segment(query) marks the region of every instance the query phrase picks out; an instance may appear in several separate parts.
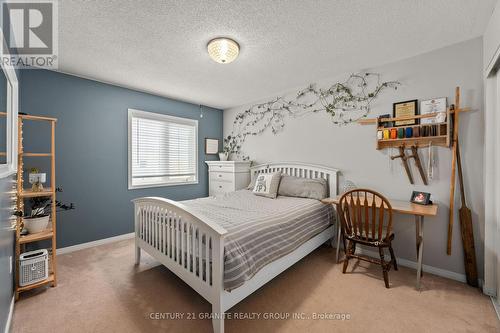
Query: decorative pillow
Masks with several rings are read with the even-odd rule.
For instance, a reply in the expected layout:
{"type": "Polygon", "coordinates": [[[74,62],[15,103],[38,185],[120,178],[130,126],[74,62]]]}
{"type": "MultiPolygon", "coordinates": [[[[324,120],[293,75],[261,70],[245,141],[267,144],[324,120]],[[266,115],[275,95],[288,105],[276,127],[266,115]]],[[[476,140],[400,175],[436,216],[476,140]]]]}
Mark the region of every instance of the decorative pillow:
{"type": "Polygon", "coordinates": [[[294,176],[283,175],[280,183],[279,190],[278,194],[284,196],[307,198],[315,199],[320,200],[326,198],[328,194],[328,184],[326,180],[322,178],[309,179],[305,178],[294,177],[294,176]]]}
{"type": "Polygon", "coordinates": [[[259,174],[256,179],[254,188],[253,189],[253,193],[256,195],[262,196],[270,198],[276,198],[281,178],[281,172],[277,172],[269,174],[259,174]]]}

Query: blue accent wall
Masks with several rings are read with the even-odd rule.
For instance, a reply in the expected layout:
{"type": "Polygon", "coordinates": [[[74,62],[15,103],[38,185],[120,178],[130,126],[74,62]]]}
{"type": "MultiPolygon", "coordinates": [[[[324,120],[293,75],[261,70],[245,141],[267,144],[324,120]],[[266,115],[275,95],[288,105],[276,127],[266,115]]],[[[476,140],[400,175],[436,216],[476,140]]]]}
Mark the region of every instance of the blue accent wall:
{"type": "MultiPolygon", "coordinates": [[[[204,141],[205,137],[222,139],[222,110],[204,107],[203,118],[200,118],[199,106],[90,80],[47,70],[23,70],[21,74],[20,103],[20,111],[28,114],[48,116],[58,118],[56,129],[56,184],[65,190],[57,196],[59,200],[76,203],[76,210],[58,213],[57,243],[59,248],[133,232],[133,208],[132,199],[144,196],[160,196],[175,200],[184,200],[208,195],[207,165],[203,161],[218,159],[215,155],[204,155],[204,141]],[[127,139],[127,115],[129,108],[195,119],[199,121],[198,145],[199,173],[199,184],[128,190],[127,139]]],[[[50,148],[50,127],[45,123],[25,121],[24,144],[26,152],[48,152],[50,148]]],[[[49,174],[49,158],[25,158],[25,171],[36,166],[49,174]]],[[[30,185],[26,182],[25,187],[30,185]]]]}

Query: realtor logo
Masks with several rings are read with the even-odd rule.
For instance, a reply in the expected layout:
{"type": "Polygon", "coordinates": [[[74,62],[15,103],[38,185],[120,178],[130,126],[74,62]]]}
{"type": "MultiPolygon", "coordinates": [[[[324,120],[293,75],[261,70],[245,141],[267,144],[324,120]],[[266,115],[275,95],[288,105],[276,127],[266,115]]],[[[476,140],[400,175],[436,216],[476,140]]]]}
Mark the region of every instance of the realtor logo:
{"type": "Polygon", "coordinates": [[[48,68],[53,69],[57,68],[58,35],[57,18],[57,2],[52,0],[43,0],[39,1],[7,1],[2,3],[1,10],[2,28],[4,40],[1,50],[1,60],[3,65],[10,66],[17,68],[48,68]]]}

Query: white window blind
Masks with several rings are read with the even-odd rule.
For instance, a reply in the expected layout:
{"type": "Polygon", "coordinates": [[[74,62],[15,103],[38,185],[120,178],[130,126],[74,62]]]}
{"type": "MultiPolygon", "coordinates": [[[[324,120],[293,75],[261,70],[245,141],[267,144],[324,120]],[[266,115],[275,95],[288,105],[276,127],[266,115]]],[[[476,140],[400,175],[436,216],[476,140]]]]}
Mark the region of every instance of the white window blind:
{"type": "Polygon", "coordinates": [[[197,120],[188,119],[129,109],[129,188],[135,188],[195,183],[198,181],[197,174],[197,130],[198,124],[197,120]]]}

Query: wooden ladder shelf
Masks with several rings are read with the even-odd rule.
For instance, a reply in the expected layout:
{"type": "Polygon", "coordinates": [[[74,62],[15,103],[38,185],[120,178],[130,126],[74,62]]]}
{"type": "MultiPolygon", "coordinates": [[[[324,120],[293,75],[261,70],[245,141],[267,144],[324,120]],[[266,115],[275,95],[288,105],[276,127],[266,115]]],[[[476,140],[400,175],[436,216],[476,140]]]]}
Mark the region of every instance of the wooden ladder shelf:
{"type": "MultiPolygon", "coordinates": [[[[28,198],[39,197],[51,197],[52,201],[51,222],[51,227],[43,231],[33,234],[21,235],[23,223],[23,217],[17,217],[16,222],[16,231],[15,254],[16,258],[15,265],[16,272],[15,291],[15,299],[18,300],[20,293],[43,286],[50,285],[54,287],[57,285],[56,252],[56,200],[55,165],[55,126],[58,119],[55,118],[27,115],[18,115],[18,169],[17,178],[16,205],[17,211],[24,211],[24,200],[28,198]],[[19,257],[25,250],[26,244],[42,240],[51,240],[51,249],[49,252],[49,274],[47,279],[27,286],[19,286],[19,257]],[[51,139],[50,152],[46,153],[33,153],[24,151],[23,140],[23,125],[24,121],[41,121],[50,123],[51,131],[51,139]],[[50,158],[50,187],[46,188],[41,191],[34,191],[24,188],[24,157],[39,157],[50,158]]],[[[7,115],[1,111],[0,116],[7,115]]]]}

